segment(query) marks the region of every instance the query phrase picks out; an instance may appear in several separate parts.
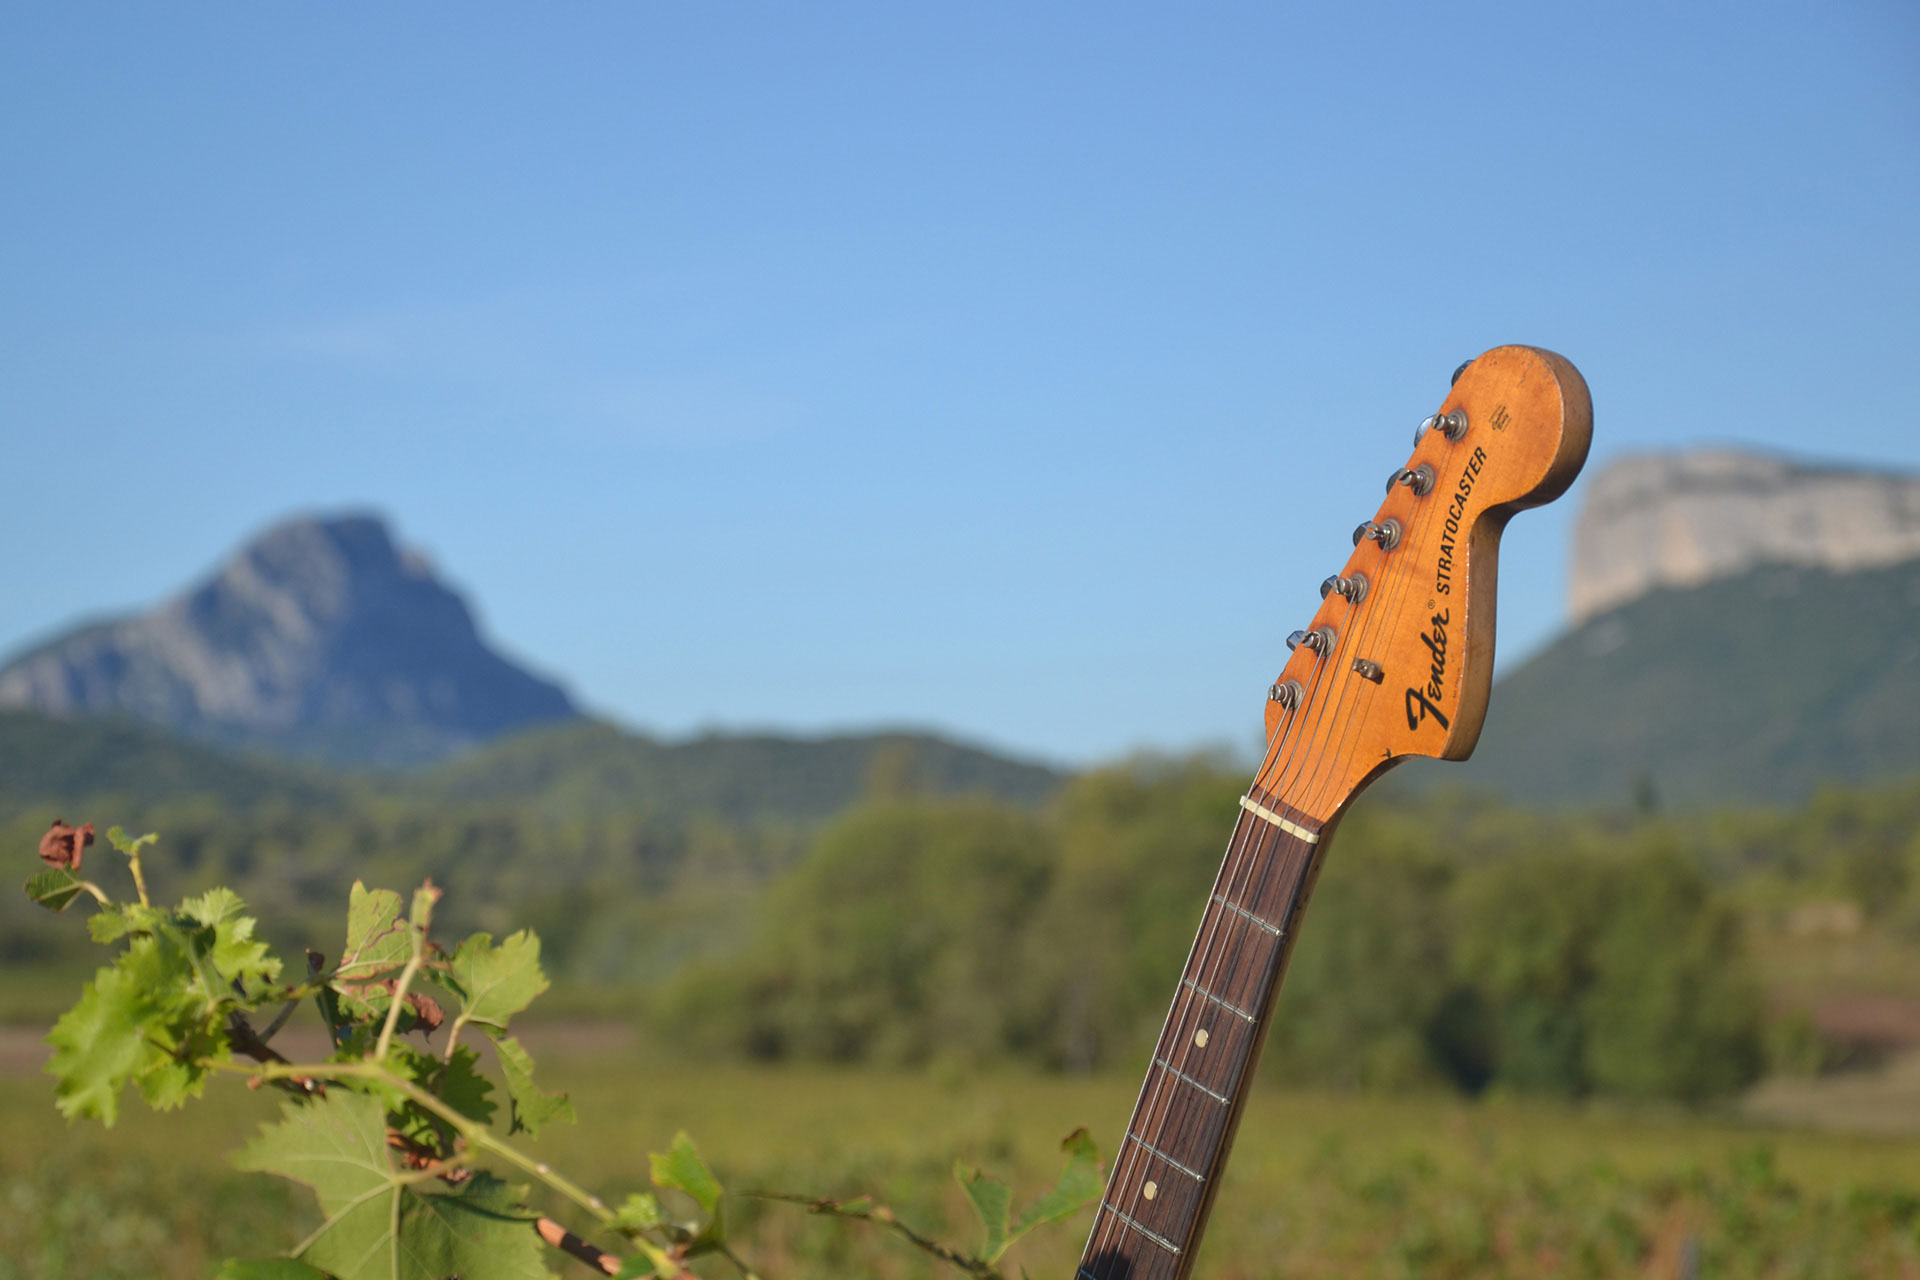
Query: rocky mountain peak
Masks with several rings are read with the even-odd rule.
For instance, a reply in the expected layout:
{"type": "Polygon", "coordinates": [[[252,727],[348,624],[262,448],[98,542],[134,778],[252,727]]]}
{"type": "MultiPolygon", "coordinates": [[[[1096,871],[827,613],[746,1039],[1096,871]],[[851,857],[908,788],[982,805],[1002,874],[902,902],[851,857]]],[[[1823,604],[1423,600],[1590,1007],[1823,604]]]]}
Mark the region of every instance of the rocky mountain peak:
{"type": "Polygon", "coordinates": [[[358,514],[284,521],[245,544],[208,579],[146,614],[85,627],[21,655],[0,670],[0,704],[61,715],[121,713],[209,738],[361,762],[388,762],[437,757],[526,725],[577,715],[564,691],[508,662],[485,644],[463,599],[438,579],[424,556],[399,548],[378,516],[358,514]]]}
{"type": "Polygon", "coordinates": [[[1920,556],[1920,474],[1810,464],[1732,448],[1623,456],[1590,480],[1575,527],[1571,580],[1571,610],[1576,623],[1661,587],[1692,587],[1767,564],[1811,566],[1846,572],[1892,564],[1920,556]]]}

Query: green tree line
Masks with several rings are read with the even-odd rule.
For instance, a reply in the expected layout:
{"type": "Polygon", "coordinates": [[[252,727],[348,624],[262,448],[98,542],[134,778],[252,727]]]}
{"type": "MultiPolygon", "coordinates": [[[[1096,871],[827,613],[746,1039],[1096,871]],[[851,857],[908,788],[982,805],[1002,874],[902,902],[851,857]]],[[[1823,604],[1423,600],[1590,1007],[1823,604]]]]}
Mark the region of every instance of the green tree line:
{"type": "MultiPolygon", "coordinates": [[[[914,795],[910,779],[878,779],[874,797],[827,824],[690,818],[349,791],[323,805],[266,799],[242,811],[192,796],[126,809],[105,800],[60,814],[22,807],[0,830],[15,847],[31,847],[52,817],[128,820],[164,833],[167,857],[191,890],[228,882],[258,906],[264,936],[290,950],[321,936],[356,876],[397,884],[429,876],[449,889],[449,928],[540,931],[560,1010],[643,1017],[659,1043],[746,1057],[902,1064],[1008,1058],[1069,1071],[1135,1070],[1157,1030],[1234,816],[1243,777],[1206,760],[1135,762],[1082,774],[1040,807],[914,795]]],[[[1870,929],[1920,940],[1920,784],[1828,793],[1792,810],[1689,815],[1527,811],[1464,795],[1363,797],[1334,838],[1281,998],[1264,1070],[1291,1081],[1357,1088],[1429,1087],[1706,1098],[1738,1088],[1768,1066],[1764,1046],[1783,1040],[1754,959],[1754,922],[1810,899],[1850,902],[1870,929]]],[[[7,1016],[41,1016],[34,992],[59,996],[88,961],[71,932],[0,896],[0,961],[9,969],[7,1016]]]]}
{"type": "MultiPolygon", "coordinates": [[[[1076,1071],[1138,1066],[1158,1030],[1232,820],[1239,783],[1203,766],[1100,770],[1075,782],[1051,810],[1034,815],[980,803],[897,800],[872,803],[839,819],[767,894],[749,948],[681,975],[663,1005],[663,1023],[703,1048],[751,1055],[909,1063],[1000,1054],[1076,1071]]],[[[1266,1069],[1293,1082],[1365,1088],[1443,1087],[1702,1099],[1740,1088],[1764,1069],[1765,1011],[1738,913],[1701,866],[1658,826],[1611,833],[1597,826],[1538,845],[1488,823],[1464,822],[1429,810],[1355,815],[1340,831],[1314,896],[1276,1013],[1266,1069]]]]}

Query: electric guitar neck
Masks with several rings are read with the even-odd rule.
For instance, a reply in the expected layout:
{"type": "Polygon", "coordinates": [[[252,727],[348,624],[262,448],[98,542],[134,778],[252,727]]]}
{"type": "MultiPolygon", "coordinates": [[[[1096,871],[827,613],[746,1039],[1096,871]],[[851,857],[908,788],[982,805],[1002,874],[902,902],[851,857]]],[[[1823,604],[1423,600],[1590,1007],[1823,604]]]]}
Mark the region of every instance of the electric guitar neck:
{"type": "Polygon", "coordinates": [[[1439,410],[1420,425],[1412,455],[1388,477],[1386,501],[1354,532],[1355,552],[1341,571],[1321,583],[1322,604],[1309,625],[1287,639],[1293,653],[1267,695],[1267,753],[1245,797],[1095,1218],[1075,1280],[1187,1280],[1235,1133],[1300,922],[1337,820],[1366,784],[1409,756],[1466,759],[1479,737],[1492,680],[1498,539],[1514,512],[1554,500],[1570,486],[1587,457],[1592,407],[1584,379],[1564,357],[1536,348],[1505,345],[1463,366],[1439,410]]]}

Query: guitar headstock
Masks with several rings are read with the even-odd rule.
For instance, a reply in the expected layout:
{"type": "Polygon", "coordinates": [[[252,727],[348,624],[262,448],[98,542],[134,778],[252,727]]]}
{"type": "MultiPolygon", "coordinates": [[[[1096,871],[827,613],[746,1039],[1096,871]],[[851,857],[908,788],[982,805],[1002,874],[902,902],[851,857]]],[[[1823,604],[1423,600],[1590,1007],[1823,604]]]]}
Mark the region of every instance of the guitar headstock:
{"type": "Polygon", "coordinates": [[[1322,585],[1323,603],[1308,626],[1290,638],[1295,650],[1270,692],[1266,715],[1268,750],[1255,790],[1323,822],[1332,820],[1367,782],[1406,757],[1467,758],[1484,722],[1493,665],[1499,535],[1514,512],[1551,501],[1569,488],[1585,460],[1591,438],[1591,401],[1585,381],[1569,361],[1551,352],[1522,345],[1494,348],[1463,368],[1436,414],[1423,423],[1412,454],[1389,478],[1387,499],[1355,533],[1356,549],[1344,568],[1322,585]]]}

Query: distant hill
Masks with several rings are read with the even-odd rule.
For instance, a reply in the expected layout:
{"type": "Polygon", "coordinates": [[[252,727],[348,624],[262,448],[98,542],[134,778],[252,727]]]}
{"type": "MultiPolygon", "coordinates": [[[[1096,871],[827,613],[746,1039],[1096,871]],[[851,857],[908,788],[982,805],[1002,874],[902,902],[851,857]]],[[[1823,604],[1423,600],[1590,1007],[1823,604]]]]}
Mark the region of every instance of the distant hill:
{"type": "Polygon", "coordinates": [[[1920,560],[1852,573],[1774,564],[1686,589],[1658,589],[1586,621],[1497,682],[1483,736],[1473,758],[1464,764],[1402,768],[1400,786],[1464,785],[1492,790],[1519,804],[1623,804],[1638,794],[1665,804],[1698,808],[1742,801],[1791,803],[1828,783],[1863,783],[1920,773],[1920,560]]]}
{"type": "Polygon", "coordinates": [[[715,734],[680,742],[664,742],[592,721],[526,733],[471,753],[417,778],[414,792],[456,802],[532,803],[554,814],[644,813],[667,818],[711,814],[733,819],[825,819],[871,794],[982,795],[1026,807],[1046,800],[1066,779],[1061,772],[926,734],[896,732],[820,737],[715,734]]]}
{"type": "Polygon", "coordinates": [[[209,799],[229,810],[245,810],[268,801],[299,808],[335,805],[343,782],[321,770],[271,759],[249,757],[186,740],[164,729],[119,717],[60,719],[33,712],[0,711],[0,818],[50,807],[62,810],[87,801],[129,806],[136,810],[189,797],[209,799]]]}
{"type": "Polygon", "coordinates": [[[534,724],[572,719],[578,714],[563,690],[507,661],[482,641],[465,601],[437,578],[423,557],[397,548],[384,523],[369,515],[289,520],[243,546],[211,578],[145,615],[87,625],[15,657],[0,670],[0,706],[62,716],[120,715],[164,726],[202,740],[353,764],[395,764],[437,759],[534,724]]]}
{"type": "Polygon", "coordinates": [[[591,720],[526,731],[433,768],[404,773],[352,773],[184,740],[164,729],[124,718],[55,718],[32,712],[0,712],[0,822],[27,811],[111,800],[119,817],[169,801],[198,797],[239,812],[269,803],[281,810],[335,814],[359,799],[384,798],[417,810],[467,811],[508,809],[557,817],[636,816],[671,824],[702,816],[811,825],[871,795],[983,795],[1022,807],[1043,803],[1066,779],[1060,772],[926,734],[891,732],[815,738],[720,734],[668,743],[591,720]]]}

